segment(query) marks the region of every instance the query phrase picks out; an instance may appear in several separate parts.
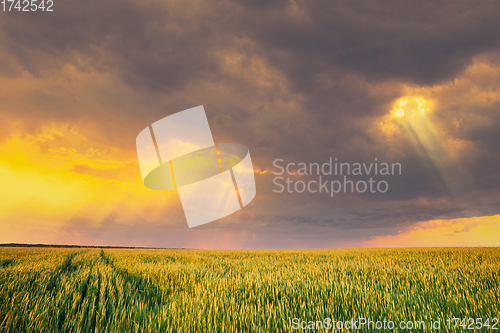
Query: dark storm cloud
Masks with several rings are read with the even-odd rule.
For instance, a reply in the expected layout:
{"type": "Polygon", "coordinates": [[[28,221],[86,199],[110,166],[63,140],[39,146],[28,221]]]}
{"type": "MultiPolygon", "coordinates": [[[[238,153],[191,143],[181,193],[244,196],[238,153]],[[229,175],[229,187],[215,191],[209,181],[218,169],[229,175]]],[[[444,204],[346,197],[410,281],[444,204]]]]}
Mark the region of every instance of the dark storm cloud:
{"type": "Polygon", "coordinates": [[[500,4],[495,1],[463,1],[459,2],[439,1],[402,1],[384,2],[362,1],[320,1],[302,2],[298,1],[295,9],[290,8],[289,14],[277,15],[277,11],[270,11],[255,23],[250,30],[252,35],[270,49],[269,56],[273,64],[287,72],[293,79],[300,89],[308,91],[315,89],[314,76],[334,70],[346,73],[356,73],[368,79],[377,81],[391,79],[427,84],[432,84],[444,80],[451,80],[469,64],[472,56],[498,47],[500,42],[500,4]]]}
{"type": "MultiPolygon", "coordinates": [[[[134,96],[115,96],[106,104],[114,107],[104,110],[82,109],[77,102],[64,104],[47,93],[37,93],[38,109],[24,111],[33,119],[85,119],[102,126],[102,135],[118,141],[133,151],[135,135],[151,122],[177,111],[204,103],[215,138],[244,143],[250,148],[255,167],[261,170],[271,169],[274,158],[283,158],[287,162],[323,162],[331,156],[347,162],[371,162],[376,156],[381,161],[397,160],[403,164],[403,176],[391,179],[391,192],[377,196],[357,196],[279,195],[272,193],[272,177],[257,175],[258,196],[253,204],[259,211],[249,217],[247,226],[274,225],[327,225],[347,229],[392,226],[440,216],[455,217],[469,216],[472,211],[495,213],[491,208],[498,204],[491,192],[479,192],[452,200],[435,168],[420,147],[402,144],[397,158],[391,156],[390,141],[373,134],[374,126],[404,92],[399,83],[430,85],[458,78],[476,55],[500,48],[500,1],[396,1],[380,3],[369,1],[301,1],[179,2],[91,1],[56,1],[53,13],[1,13],[0,59],[6,59],[0,73],[5,76],[20,75],[19,66],[38,78],[49,79],[66,64],[71,64],[81,72],[113,73],[133,89],[134,96]],[[224,66],[225,58],[242,56],[241,77],[234,75],[224,66]],[[430,205],[413,201],[423,197],[431,201],[446,197],[443,203],[430,205]],[[252,68],[252,59],[263,60],[264,74],[252,68]],[[394,85],[387,90],[372,87],[388,82],[394,85]],[[254,83],[265,74],[270,77],[265,84],[254,83]],[[166,99],[154,100],[159,94],[166,99]]],[[[469,106],[458,110],[445,108],[435,121],[446,124],[448,118],[463,112],[463,126],[455,128],[450,125],[446,133],[453,138],[472,141],[479,149],[471,159],[463,158],[478,189],[498,188],[500,183],[495,171],[498,165],[498,104],[483,112],[488,119],[487,124],[468,116],[476,110],[469,106]]],[[[88,173],[89,169],[79,166],[74,171],[88,173]]],[[[100,102],[105,98],[93,95],[100,102]]]]}
{"type": "Polygon", "coordinates": [[[75,56],[86,56],[91,65],[102,70],[111,67],[116,67],[131,84],[143,84],[150,89],[166,91],[177,88],[194,78],[212,78],[220,76],[214,54],[215,50],[232,45],[235,38],[247,36],[253,39],[273,65],[285,72],[299,89],[310,92],[318,88],[314,78],[319,74],[338,75],[354,73],[372,80],[394,79],[425,84],[452,79],[469,64],[472,56],[498,47],[500,40],[500,4],[495,1],[474,1],[450,2],[446,1],[392,2],[351,1],[347,2],[318,1],[217,3],[182,2],[178,3],[115,1],[61,1],[56,3],[54,13],[3,13],[2,29],[9,40],[7,46],[25,68],[39,75],[65,61],[77,62],[75,56]]]}
{"type": "Polygon", "coordinates": [[[89,69],[105,71],[113,68],[119,70],[130,83],[137,85],[143,85],[151,89],[167,90],[178,87],[208,67],[214,67],[213,63],[206,51],[209,47],[209,37],[212,33],[208,22],[192,17],[194,22],[184,15],[179,17],[176,12],[172,13],[160,2],[143,5],[139,2],[125,1],[61,1],[56,4],[53,13],[6,13],[2,28],[9,41],[6,45],[24,67],[35,75],[49,76],[51,71],[68,62],[79,67],[83,70],[89,69]]]}

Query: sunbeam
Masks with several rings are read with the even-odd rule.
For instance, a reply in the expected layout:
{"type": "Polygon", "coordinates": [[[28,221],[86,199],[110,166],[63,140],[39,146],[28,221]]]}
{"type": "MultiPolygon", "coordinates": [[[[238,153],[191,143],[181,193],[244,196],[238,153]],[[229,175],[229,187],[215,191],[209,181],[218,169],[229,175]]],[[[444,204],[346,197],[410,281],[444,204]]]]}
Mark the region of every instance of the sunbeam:
{"type": "Polygon", "coordinates": [[[423,152],[430,160],[433,168],[437,171],[451,194],[456,194],[465,188],[470,188],[471,183],[465,171],[457,160],[452,151],[448,146],[444,136],[432,121],[431,113],[432,109],[432,102],[420,96],[401,97],[394,103],[394,107],[391,112],[393,116],[402,129],[408,136],[415,147],[423,152]]]}

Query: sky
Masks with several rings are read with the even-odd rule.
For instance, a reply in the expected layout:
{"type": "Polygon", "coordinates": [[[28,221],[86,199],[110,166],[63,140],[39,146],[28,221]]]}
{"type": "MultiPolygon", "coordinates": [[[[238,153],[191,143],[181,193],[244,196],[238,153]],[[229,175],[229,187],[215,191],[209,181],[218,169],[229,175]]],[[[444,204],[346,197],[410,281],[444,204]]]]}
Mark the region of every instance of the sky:
{"type": "Polygon", "coordinates": [[[496,1],[397,1],[378,3],[371,1],[211,1],[56,0],[52,12],[0,12],[0,243],[30,243],[224,249],[386,247],[413,246],[500,246],[500,3],[496,1]],[[140,131],[161,118],[203,104],[215,143],[240,143],[249,148],[254,170],[257,194],[252,202],[238,212],[204,225],[189,229],[177,191],[154,191],[143,186],[136,153],[136,138],[140,131]],[[400,165],[401,174],[321,175],[328,183],[348,181],[383,181],[381,191],[322,193],[311,191],[278,193],[287,178],[295,185],[319,180],[319,174],[298,175],[299,163],[322,165],[330,160],[351,165],[400,165]],[[291,175],[277,175],[289,162],[291,175]]]}

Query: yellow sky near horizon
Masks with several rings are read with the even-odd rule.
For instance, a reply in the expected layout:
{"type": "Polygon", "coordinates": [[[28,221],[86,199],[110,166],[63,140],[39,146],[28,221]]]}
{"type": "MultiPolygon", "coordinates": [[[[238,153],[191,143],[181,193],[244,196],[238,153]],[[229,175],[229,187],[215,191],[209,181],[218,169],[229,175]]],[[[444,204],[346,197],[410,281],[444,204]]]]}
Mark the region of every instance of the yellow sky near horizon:
{"type": "MultiPolygon", "coordinates": [[[[40,134],[33,135],[16,133],[11,137],[0,144],[0,176],[3,181],[5,190],[0,192],[0,219],[5,220],[13,218],[40,221],[49,221],[55,227],[85,212],[86,220],[99,223],[111,214],[119,214],[121,223],[127,223],[137,217],[137,213],[143,217],[153,216],[168,205],[171,192],[151,191],[143,186],[134,154],[117,148],[103,147],[95,144],[68,126],[41,128],[40,134]]],[[[2,241],[8,241],[8,231],[4,230],[2,234],[2,241]]]]}
{"type": "MultiPolygon", "coordinates": [[[[151,191],[143,186],[134,152],[122,151],[117,148],[101,147],[92,142],[68,126],[43,128],[38,135],[23,135],[18,133],[0,144],[0,176],[4,181],[4,188],[9,190],[0,192],[0,221],[18,221],[20,228],[13,227],[13,223],[0,225],[0,242],[61,242],[57,229],[63,227],[67,220],[78,217],[84,210],[86,220],[98,224],[108,216],[120,211],[118,219],[122,224],[132,223],[137,217],[158,221],[169,208],[169,197],[175,194],[171,192],[151,191]],[[23,232],[31,228],[44,231],[35,236],[28,232],[23,236],[23,232]],[[46,234],[50,230],[54,231],[53,237],[46,234]],[[66,147],[67,143],[72,143],[72,147],[66,147]]],[[[395,235],[379,236],[369,240],[360,240],[350,244],[354,247],[484,246],[500,246],[500,215],[444,220],[442,219],[418,222],[408,230],[395,235]]],[[[208,241],[201,243],[210,246],[217,246],[220,241],[212,242],[208,241]]],[[[227,245],[236,244],[234,240],[226,240],[227,245]]]]}
{"type": "Polygon", "coordinates": [[[419,222],[411,226],[409,230],[401,232],[396,235],[378,236],[361,243],[360,247],[496,247],[500,246],[500,215],[486,216],[454,219],[441,219],[419,222]]]}

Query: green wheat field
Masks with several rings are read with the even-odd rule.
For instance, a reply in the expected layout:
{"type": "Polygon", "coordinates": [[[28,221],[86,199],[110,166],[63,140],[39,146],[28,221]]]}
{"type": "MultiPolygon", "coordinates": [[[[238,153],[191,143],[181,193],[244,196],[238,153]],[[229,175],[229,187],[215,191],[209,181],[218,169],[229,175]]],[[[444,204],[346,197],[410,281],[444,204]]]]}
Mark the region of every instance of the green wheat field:
{"type": "MultiPolygon", "coordinates": [[[[493,318],[500,318],[500,248],[293,250],[231,250],[110,249],[0,248],[0,332],[273,332],[328,331],[324,329],[294,329],[294,322],[321,321],[326,318],[345,321],[360,318],[368,318],[372,320],[411,321],[431,322],[440,318],[440,330],[428,326],[411,331],[500,332],[493,324],[493,318]],[[489,325],[479,329],[462,326],[447,328],[446,318],[480,318],[489,325]]],[[[380,330],[363,328],[354,331],[402,331],[398,328],[380,330]]]]}

